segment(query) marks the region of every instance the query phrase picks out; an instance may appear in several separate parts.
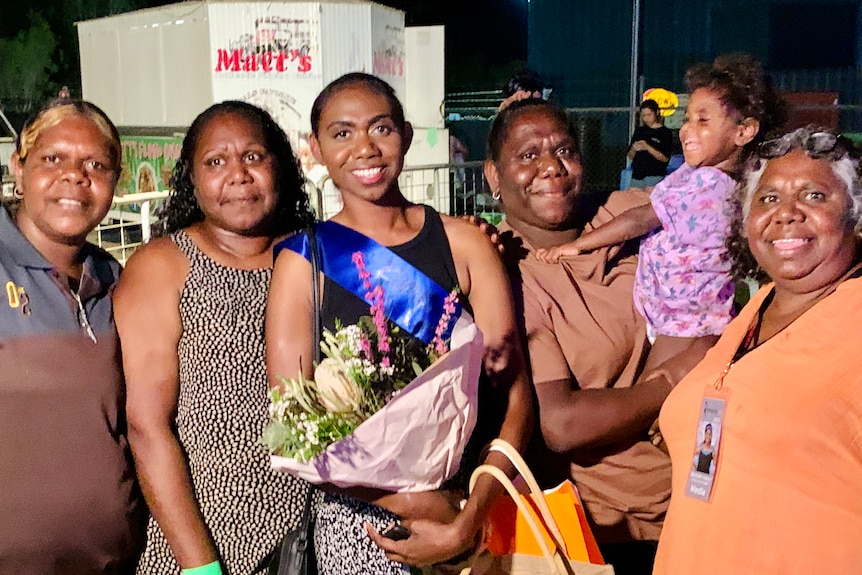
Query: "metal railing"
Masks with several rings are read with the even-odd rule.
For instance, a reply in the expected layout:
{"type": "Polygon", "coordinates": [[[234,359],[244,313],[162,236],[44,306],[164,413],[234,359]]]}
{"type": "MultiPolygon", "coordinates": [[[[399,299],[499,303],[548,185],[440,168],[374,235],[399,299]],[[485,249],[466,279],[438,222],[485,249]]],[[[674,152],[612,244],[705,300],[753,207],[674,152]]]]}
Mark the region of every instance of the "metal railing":
{"type": "Polygon", "coordinates": [[[168,195],[169,191],[130,194],[120,197],[114,197],[114,201],[108,214],[89,237],[91,241],[113,255],[120,263],[124,265],[135,249],[150,240],[157,207],[168,195]]]}
{"type": "MultiPolygon", "coordinates": [[[[483,175],[483,162],[466,162],[468,163],[405,167],[399,179],[402,192],[410,201],[430,205],[440,212],[455,215],[481,215],[492,221],[498,221],[500,216],[498,204],[491,196],[483,175]]],[[[131,194],[115,198],[111,210],[90,236],[89,240],[109,252],[123,265],[138,247],[149,241],[153,225],[156,221],[156,211],[169,192],[168,191],[131,194]]],[[[327,219],[341,209],[340,193],[329,178],[315,183],[306,181],[306,189],[313,207],[319,218],[327,219]]]]}
{"type": "MultiPolygon", "coordinates": [[[[445,164],[405,167],[399,178],[399,184],[402,192],[408,200],[432,206],[439,212],[454,215],[486,214],[495,217],[499,212],[498,204],[491,196],[484,178],[482,161],[475,161],[455,164],[445,164]]],[[[328,177],[316,183],[308,181],[306,187],[311,199],[311,203],[319,217],[323,219],[330,218],[341,209],[340,193],[328,177]]]]}

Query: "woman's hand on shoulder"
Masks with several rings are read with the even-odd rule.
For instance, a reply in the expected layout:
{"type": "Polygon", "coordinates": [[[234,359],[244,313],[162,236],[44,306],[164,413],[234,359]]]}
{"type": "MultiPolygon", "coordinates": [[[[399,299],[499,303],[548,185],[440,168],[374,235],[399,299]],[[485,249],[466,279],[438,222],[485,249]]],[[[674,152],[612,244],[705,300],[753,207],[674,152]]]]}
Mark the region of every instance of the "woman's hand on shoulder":
{"type": "Polygon", "coordinates": [[[506,247],[496,226],[492,224],[483,218],[475,215],[468,215],[466,216],[461,216],[462,219],[478,227],[490,240],[495,246],[500,253],[505,253],[506,247]]]}
{"type": "Polygon", "coordinates": [[[469,218],[452,217],[441,214],[458,276],[459,286],[462,292],[469,296],[475,275],[473,271],[477,266],[487,262],[487,258],[491,258],[489,265],[502,264],[501,254],[502,250],[494,243],[500,237],[495,227],[474,216],[469,218]]]}

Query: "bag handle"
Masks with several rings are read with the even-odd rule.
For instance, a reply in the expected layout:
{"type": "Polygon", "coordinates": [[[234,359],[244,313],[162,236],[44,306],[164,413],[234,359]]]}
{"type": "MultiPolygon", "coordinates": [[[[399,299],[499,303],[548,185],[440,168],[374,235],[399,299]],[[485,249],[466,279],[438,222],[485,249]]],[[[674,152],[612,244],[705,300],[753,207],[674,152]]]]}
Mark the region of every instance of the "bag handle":
{"type": "Polygon", "coordinates": [[[562,550],[563,554],[568,558],[569,554],[565,541],[553,516],[544,493],[523,458],[513,446],[503,439],[496,438],[487,446],[487,451],[497,452],[505,456],[512,464],[527,484],[532,498],[536,505],[544,523],[548,528],[549,534],[557,547],[562,550]]]}
{"type": "Polygon", "coordinates": [[[569,565],[566,557],[560,557],[560,550],[559,545],[553,554],[543,538],[543,531],[537,522],[529,511],[529,506],[524,502],[515,486],[502,470],[495,466],[488,464],[482,464],[471,475],[469,486],[471,493],[479,476],[487,474],[495,478],[505,489],[527,522],[552,572],[558,575],[573,575],[563,572],[555,558],[560,559],[564,565],[569,565]]]}

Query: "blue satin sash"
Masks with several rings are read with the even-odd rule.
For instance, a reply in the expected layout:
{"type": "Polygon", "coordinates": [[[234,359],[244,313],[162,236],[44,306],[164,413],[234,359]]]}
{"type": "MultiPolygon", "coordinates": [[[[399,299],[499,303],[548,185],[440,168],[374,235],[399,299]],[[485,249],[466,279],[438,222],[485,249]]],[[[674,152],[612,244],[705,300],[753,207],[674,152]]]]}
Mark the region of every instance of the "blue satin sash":
{"type": "MultiPolygon", "coordinates": [[[[371,285],[381,285],[384,291],[384,311],[387,318],[426,344],[432,342],[440,319],[444,313],[444,301],[448,294],[439,284],[388,248],[354,230],[331,221],[315,223],[315,235],[318,246],[321,269],[324,275],[361,299],[371,305],[370,299],[365,297],[367,291],[352,260],[354,252],[363,253],[366,269],[371,275],[371,285]]],[[[274,249],[274,258],[283,249],[289,249],[310,260],[308,236],[302,231],[278,243],[274,249]]],[[[442,338],[448,339],[456,320],[462,311],[459,302],[442,338]]]]}

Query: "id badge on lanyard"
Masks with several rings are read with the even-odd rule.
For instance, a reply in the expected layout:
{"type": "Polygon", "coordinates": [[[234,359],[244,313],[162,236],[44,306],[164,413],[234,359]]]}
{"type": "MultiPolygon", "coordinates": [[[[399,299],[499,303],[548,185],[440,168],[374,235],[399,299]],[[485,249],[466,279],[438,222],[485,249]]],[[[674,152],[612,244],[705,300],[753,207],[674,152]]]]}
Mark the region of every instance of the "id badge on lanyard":
{"type": "Polygon", "coordinates": [[[730,389],[723,385],[724,377],[733,365],[729,364],[714,385],[708,387],[702,399],[699,413],[695,443],[684,495],[708,502],[713,492],[720,465],[721,446],[730,389]]]}

